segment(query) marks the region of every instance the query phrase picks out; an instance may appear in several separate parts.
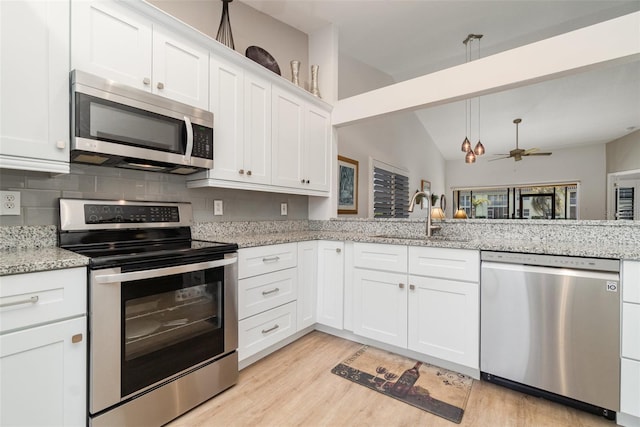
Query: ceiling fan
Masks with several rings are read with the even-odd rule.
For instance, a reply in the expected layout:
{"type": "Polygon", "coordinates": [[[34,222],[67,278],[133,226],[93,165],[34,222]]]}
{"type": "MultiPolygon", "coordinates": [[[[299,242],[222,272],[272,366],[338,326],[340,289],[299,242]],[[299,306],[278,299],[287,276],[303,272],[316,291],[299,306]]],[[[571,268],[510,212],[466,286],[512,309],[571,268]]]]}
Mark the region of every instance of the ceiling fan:
{"type": "Polygon", "coordinates": [[[538,152],[539,148],[532,148],[527,150],[519,148],[518,143],[518,125],[522,122],[522,118],[517,118],[512,121],[516,124],[516,148],[510,151],[508,155],[506,154],[498,154],[503,157],[492,159],[490,161],[510,158],[514,158],[515,161],[520,161],[525,156],[548,156],[552,154],[551,152],[538,152]]]}

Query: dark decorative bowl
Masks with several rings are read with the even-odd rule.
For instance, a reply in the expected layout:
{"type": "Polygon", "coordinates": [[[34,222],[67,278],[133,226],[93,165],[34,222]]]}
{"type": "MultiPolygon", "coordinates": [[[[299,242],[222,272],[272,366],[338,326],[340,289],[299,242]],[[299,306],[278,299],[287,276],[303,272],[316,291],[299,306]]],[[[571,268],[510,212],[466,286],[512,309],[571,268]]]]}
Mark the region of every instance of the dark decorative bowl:
{"type": "Polygon", "coordinates": [[[257,46],[249,46],[246,50],[245,54],[248,58],[277,74],[281,76],[281,72],[278,64],[271,54],[262,48],[257,46]]]}

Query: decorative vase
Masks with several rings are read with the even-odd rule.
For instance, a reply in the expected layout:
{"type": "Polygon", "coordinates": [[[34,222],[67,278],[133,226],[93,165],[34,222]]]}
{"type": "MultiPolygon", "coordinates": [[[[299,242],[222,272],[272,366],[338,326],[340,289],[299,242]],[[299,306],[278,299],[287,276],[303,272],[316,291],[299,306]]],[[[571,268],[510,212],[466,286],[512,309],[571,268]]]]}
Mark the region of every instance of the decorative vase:
{"type": "Polygon", "coordinates": [[[292,83],[296,85],[296,86],[300,86],[299,81],[299,75],[300,61],[292,60],[290,63],[291,67],[292,79],[292,83]]]}
{"type": "Polygon", "coordinates": [[[222,14],[219,29],[216,38],[217,41],[221,43],[234,50],[235,49],[233,37],[230,24],[229,17],[228,3],[232,2],[234,0],[222,0],[223,4],[222,14]]]}
{"type": "Polygon", "coordinates": [[[311,92],[314,96],[321,97],[320,92],[318,86],[318,74],[319,66],[317,65],[311,65],[311,92]]]}

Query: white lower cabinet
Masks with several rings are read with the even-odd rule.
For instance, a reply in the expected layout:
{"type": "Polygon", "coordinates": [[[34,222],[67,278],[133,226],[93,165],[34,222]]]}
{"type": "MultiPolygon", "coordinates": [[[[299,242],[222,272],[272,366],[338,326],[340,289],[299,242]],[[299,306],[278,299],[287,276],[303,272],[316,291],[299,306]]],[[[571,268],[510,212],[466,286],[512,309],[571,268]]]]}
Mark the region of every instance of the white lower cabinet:
{"type": "Polygon", "coordinates": [[[316,314],[318,271],[318,241],[298,242],[298,282],[297,315],[298,331],[316,324],[316,314]]]}
{"type": "Polygon", "coordinates": [[[353,329],[356,334],[474,369],[479,369],[479,252],[472,250],[467,250],[389,245],[361,244],[355,243],[354,249],[353,298],[353,329]]]}
{"type": "Polygon", "coordinates": [[[241,362],[279,342],[297,332],[297,296],[298,290],[297,243],[282,244],[241,249],[238,252],[238,284],[239,342],[238,355],[241,362]]]}
{"type": "Polygon", "coordinates": [[[318,242],[318,263],[317,267],[318,271],[317,314],[317,323],[332,327],[338,329],[343,329],[344,311],[343,303],[344,301],[344,243],[336,241],[324,241],[322,240],[318,242]]]}
{"type": "Polygon", "coordinates": [[[296,332],[296,302],[294,301],[283,305],[239,321],[239,360],[241,361],[275,344],[296,332]]]}
{"type": "Polygon", "coordinates": [[[353,301],[354,333],[389,344],[403,347],[407,347],[407,295],[406,288],[407,274],[369,270],[357,268],[353,274],[354,285],[353,290],[353,301]]]}
{"type": "Polygon", "coordinates": [[[620,412],[617,418],[618,425],[640,427],[640,261],[626,261],[622,261],[622,293],[623,297],[622,310],[621,355],[621,371],[620,412]]]}
{"type": "Polygon", "coordinates": [[[80,426],[86,425],[86,398],[87,394],[86,373],[87,348],[86,301],[86,267],[12,275],[0,277],[0,425],[7,426],[80,426]]]}

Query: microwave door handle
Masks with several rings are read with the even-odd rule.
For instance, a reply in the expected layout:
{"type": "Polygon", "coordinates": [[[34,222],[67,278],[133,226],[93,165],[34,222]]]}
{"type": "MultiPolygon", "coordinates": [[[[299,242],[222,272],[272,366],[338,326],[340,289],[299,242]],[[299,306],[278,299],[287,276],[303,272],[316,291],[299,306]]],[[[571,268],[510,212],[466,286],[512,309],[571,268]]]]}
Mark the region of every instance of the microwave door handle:
{"type": "Polygon", "coordinates": [[[184,120],[186,129],[187,137],[185,153],[185,162],[190,163],[192,153],[193,149],[193,126],[188,116],[184,116],[184,120]]]}
{"type": "Polygon", "coordinates": [[[227,266],[238,262],[236,257],[219,260],[169,267],[148,270],[114,274],[96,275],[94,279],[96,283],[100,284],[119,283],[147,279],[171,275],[191,272],[227,266]]]}

